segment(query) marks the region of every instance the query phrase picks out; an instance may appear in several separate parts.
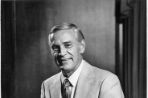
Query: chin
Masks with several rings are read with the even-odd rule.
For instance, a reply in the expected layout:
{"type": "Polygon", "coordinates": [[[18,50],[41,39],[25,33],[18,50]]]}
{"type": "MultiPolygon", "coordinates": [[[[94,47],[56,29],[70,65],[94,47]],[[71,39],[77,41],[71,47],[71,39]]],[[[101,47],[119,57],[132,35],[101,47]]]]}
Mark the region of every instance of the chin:
{"type": "Polygon", "coordinates": [[[64,65],[60,67],[62,70],[66,71],[70,71],[71,69],[70,70],[69,65],[64,65]]]}
{"type": "Polygon", "coordinates": [[[66,70],[68,65],[61,64],[57,66],[59,67],[59,68],[63,70],[66,70]]]}

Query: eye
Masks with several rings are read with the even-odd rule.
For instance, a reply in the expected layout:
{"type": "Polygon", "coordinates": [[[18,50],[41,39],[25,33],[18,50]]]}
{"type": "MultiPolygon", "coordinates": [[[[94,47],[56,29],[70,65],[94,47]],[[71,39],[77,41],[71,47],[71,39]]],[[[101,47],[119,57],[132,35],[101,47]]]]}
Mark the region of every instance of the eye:
{"type": "Polygon", "coordinates": [[[52,49],[54,52],[59,52],[59,46],[55,45],[54,46],[53,44],[52,49]]]}
{"type": "Polygon", "coordinates": [[[65,48],[71,48],[72,47],[72,43],[66,43],[64,44],[65,48]]]}

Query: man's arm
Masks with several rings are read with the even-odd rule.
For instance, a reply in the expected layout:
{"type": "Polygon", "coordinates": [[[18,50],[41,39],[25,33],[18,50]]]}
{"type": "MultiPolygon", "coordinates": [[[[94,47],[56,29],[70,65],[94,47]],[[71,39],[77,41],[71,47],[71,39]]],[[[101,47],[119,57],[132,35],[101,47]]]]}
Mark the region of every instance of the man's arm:
{"type": "Polygon", "coordinates": [[[41,86],[41,93],[40,98],[47,98],[45,96],[45,92],[44,81],[41,86]]]}
{"type": "Polygon", "coordinates": [[[44,82],[43,82],[41,86],[41,93],[40,98],[50,98],[49,93],[47,87],[44,82]]]}
{"type": "Polygon", "coordinates": [[[110,75],[103,81],[100,94],[100,98],[124,98],[124,95],[121,87],[120,82],[117,76],[113,74],[110,75]]]}

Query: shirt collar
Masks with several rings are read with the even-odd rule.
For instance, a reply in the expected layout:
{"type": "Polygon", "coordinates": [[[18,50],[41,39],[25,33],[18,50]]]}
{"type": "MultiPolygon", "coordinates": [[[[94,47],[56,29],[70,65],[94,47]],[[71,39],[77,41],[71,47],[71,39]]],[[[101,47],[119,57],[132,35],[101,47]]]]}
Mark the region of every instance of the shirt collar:
{"type": "MultiPolygon", "coordinates": [[[[72,86],[76,86],[76,84],[78,80],[80,74],[83,66],[83,62],[85,61],[82,60],[79,67],[77,69],[68,79],[72,85],[72,86]]],[[[63,74],[62,72],[61,77],[61,82],[63,83],[66,78],[63,74]]]]}

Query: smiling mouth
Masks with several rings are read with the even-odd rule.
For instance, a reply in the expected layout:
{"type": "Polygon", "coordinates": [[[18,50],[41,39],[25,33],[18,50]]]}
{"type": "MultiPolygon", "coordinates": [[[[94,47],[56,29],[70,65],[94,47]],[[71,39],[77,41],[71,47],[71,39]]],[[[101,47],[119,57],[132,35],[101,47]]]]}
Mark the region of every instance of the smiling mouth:
{"type": "Polygon", "coordinates": [[[74,60],[70,57],[68,58],[62,57],[57,57],[56,60],[58,65],[61,66],[65,65],[66,64],[71,60],[74,60]]]}
{"type": "Polygon", "coordinates": [[[58,60],[60,61],[60,63],[66,62],[70,60],[72,60],[72,58],[62,58],[58,60]]]}
{"type": "Polygon", "coordinates": [[[63,58],[65,59],[61,59],[61,61],[67,61],[71,59],[69,58],[65,58],[67,59],[63,58]]]}

